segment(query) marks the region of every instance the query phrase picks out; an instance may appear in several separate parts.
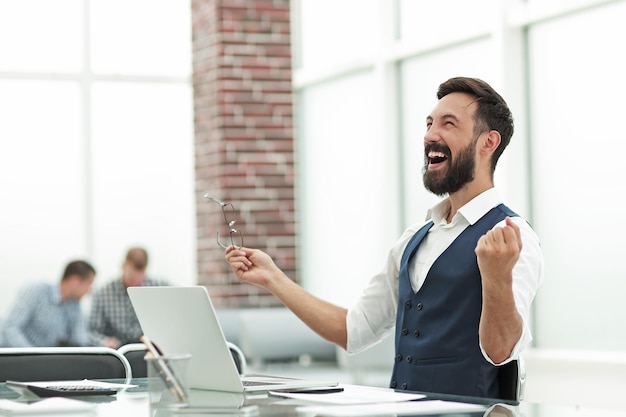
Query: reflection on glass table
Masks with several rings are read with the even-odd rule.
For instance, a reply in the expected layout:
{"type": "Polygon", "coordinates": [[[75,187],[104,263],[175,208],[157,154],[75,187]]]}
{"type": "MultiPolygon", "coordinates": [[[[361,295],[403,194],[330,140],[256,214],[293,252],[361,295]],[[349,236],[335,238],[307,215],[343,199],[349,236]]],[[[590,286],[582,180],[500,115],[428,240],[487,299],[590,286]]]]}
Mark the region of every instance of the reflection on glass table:
{"type": "MultiPolygon", "coordinates": [[[[263,394],[250,395],[212,391],[190,390],[190,407],[174,410],[160,411],[158,415],[151,415],[146,378],[139,378],[131,381],[138,386],[108,397],[106,402],[96,397],[85,397],[80,400],[95,404],[95,409],[84,415],[100,417],[175,417],[194,416],[214,417],[219,415],[226,416],[292,417],[341,416],[415,416],[426,415],[434,417],[626,417],[626,405],[623,411],[619,410],[527,403],[523,401],[520,405],[500,403],[496,400],[466,397],[446,396],[426,393],[425,398],[414,402],[395,406],[391,403],[350,404],[346,405],[331,404],[313,400],[307,401],[291,398],[285,398],[263,394]]],[[[0,399],[15,401],[19,400],[19,394],[0,382],[0,399]]],[[[83,416],[79,411],[71,416],[83,416]]],[[[312,394],[313,397],[324,394],[312,394]]]]}

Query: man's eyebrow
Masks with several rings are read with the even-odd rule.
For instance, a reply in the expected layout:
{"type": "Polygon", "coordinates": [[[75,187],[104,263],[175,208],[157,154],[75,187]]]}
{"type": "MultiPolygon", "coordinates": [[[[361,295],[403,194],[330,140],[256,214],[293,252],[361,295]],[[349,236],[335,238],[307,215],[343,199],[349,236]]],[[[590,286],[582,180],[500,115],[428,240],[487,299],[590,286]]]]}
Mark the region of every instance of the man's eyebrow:
{"type": "MultiPolygon", "coordinates": [[[[441,119],[454,119],[455,121],[459,121],[459,118],[455,115],[450,113],[446,113],[441,116],[441,119]]],[[[426,122],[430,122],[434,121],[434,118],[430,115],[426,117],[426,122]]]]}
{"type": "Polygon", "coordinates": [[[459,121],[459,119],[456,115],[449,113],[442,115],[441,119],[454,119],[455,121],[459,121]]]}

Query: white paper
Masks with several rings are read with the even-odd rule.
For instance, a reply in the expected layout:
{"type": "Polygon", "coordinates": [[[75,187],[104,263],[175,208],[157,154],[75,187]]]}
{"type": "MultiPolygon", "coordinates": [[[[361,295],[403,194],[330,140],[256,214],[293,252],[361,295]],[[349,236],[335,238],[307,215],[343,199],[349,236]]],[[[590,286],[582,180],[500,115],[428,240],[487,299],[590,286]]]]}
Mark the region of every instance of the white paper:
{"type": "Polygon", "coordinates": [[[37,414],[74,413],[90,411],[96,409],[96,404],[67,398],[57,397],[49,398],[34,402],[22,402],[4,399],[0,400],[0,414],[5,415],[30,414],[37,414]]]}
{"type": "Polygon", "coordinates": [[[345,389],[341,392],[308,394],[306,393],[270,391],[270,395],[306,401],[310,401],[331,404],[366,404],[386,402],[399,402],[425,398],[425,395],[412,393],[397,392],[390,389],[375,388],[369,387],[346,385],[348,386],[341,386],[345,389]]]}
{"type": "Polygon", "coordinates": [[[298,412],[309,413],[319,416],[336,417],[359,416],[386,416],[432,414],[444,413],[479,412],[487,410],[487,406],[475,404],[445,401],[435,400],[424,400],[418,401],[370,404],[346,405],[324,406],[305,406],[296,408],[298,412]]]}

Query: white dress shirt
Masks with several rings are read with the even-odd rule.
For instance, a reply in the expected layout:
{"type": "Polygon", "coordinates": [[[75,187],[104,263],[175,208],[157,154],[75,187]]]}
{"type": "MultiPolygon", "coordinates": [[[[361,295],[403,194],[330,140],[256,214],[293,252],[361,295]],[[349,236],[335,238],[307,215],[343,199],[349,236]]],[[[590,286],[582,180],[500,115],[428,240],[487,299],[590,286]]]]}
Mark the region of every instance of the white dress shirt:
{"type": "MultiPolygon", "coordinates": [[[[412,288],[417,292],[421,287],[433,263],[443,252],[468,226],[473,224],[494,207],[502,203],[496,189],[492,188],[479,195],[459,209],[449,224],[446,219],[450,210],[450,201],[446,198],[429,210],[426,222],[413,225],[407,229],[389,251],[386,263],[382,271],[373,277],[355,304],[348,310],[347,321],[347,352],[351,354],[359,352],[378,342],[394,330],[398,303],[399,274],[401,258],[406,246],[413,235],[429,221],[433,220],[434,224],[422,242],[416,254],[410,261],[409,270],[412,288]]],[[[520,257],[513,270],[513,293],[516,307],[523,321],[522,333],[509,358],[505,363],[516,358],[532,339],[529,324],[530,305],[534,297],[543,275],[543,258],[538,237],[528,223],[522,217],[514,217],[513,221],[519,226],[523,245],[520,257]]],[[[494,227],[501,227],[506,223],[502,221],[494,227]]],[[[488,361],[492,362],[483,349],[483,354],[488,361]]]]}

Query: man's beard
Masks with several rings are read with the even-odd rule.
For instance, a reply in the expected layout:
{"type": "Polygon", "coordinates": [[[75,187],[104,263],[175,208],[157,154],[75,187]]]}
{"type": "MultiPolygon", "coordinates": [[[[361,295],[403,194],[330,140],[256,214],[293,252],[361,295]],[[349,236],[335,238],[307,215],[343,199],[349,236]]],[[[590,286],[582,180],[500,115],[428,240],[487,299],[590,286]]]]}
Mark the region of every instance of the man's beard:
{"type": "Polygon", "coordinates": [[[425,165],[423,169],[423,180],[425,188],[434,194],[441,196],[453,193],[459,190],[474,179],[476,139],[474,140],[459,153],[457,158],[452,159],[449,149],[446,147],[431,145],[425,149],[425,165]],[[445,172],[433,171],[428,171],[428,151],[434,149],[442,151],[448,155],[448,166],[445,172]]]}

